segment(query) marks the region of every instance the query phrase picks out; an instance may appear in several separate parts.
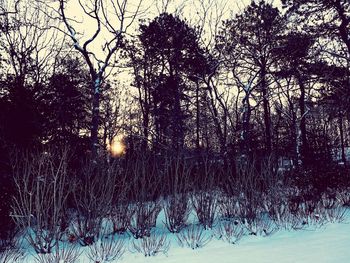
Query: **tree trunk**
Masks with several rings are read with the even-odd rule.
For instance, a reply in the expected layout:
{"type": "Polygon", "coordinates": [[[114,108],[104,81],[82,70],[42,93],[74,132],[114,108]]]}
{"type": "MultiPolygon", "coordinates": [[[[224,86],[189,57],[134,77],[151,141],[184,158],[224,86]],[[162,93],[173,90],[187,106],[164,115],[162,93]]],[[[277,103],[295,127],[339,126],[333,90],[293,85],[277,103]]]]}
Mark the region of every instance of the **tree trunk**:
{"type": "Polygon", "coordinates": [[[270,108],[266,80],[266,73],[264,69],[263,68],[261,75],[261,84],[263,96],[263,106],[264,114],[265,134],[266,137],[265,140],[265,145],[267,153],[268,154],[270,154],[272,150],[272,142],[271,127],[270,112],[270,108]]]}
{"type": "Polygon", "coordinates": [[[214,97],[212,91],[213,88],[209,85],[207,85],[210,96],[210,106],[213,119],[216,129],[220,145],[220,151],[223,157],[225,155],[226,149],[226,140],[224,136],[224,133],[221,127],[221,125],[219,119],[219,114],[214,101],[214,97]]]}
{"type": "Polygon", "coordinates": [[[307,129],[306,128],[306,113],[305,96],[306,92],[305,91],[305,87],[302,79],[300,75],[298,74],[297,78],[300,90],[299,104],[300,112],[300,125],[299,130],[300,128],[301,147],[300,151],[302,162],[305,164],[308,154],[307,129]]]}
{"type": "Polygon", "coordinates": [[[246,93],[245,97],[243,99],[243,127],[241,135],[241,142],[242,140],[241,147],[241,151],[246,154],[248,154],[251,150],[250,131],[250,125],[251,109],[249,101],[249,93],[246,93]]]}
{"type": "Polygon", "coordinates": [[[341,145],[341,156],[342,162],[343,162],[345,166],[346,164],[346,158],[345,151],[344,136],[343,121],[343,117],[341,113],[340,112],[338,120],[339,122],[340,139],[341,145]]]}
{"type": "MultiPolygon", "coordinates": [[[[347,13],[344,6],[342,6],[341,0],[336,0],[334,3],[335,7],[337,11],[341,22],[339,25],[338,29],[341,40],[342,39],[346,46],[349,54],[350,56],[350,40],[348,27],[350,22],[350,18],[347,15],[347,13]]],[[[345,6],[345,2],[344,0],[344,4],[345,6]]]]}
{"type": "Polygon", "coordinates": [[[196,84],[196,147],[198,152],[200,148],[200,116],[199,95],[199,84],[197,79],[196,84]]]}
{"type": "Polygon", "coordinates": [[[92,155],[93,160],[96,160],[98,153],[99,144],[98,137],[99,124],[100,112],[100,95],[101,81],[101,77],[99,76],[94,78],[93,79],[93,94],[92,113],[91,134],[92,155]]]}
{"type": "Polygon", "coordinates": [[[300,124],[300,120],[297,120],[296,123],[295,127],[296,137],[296,160],[297,160],[296,164],[300,167],[303,165],[302,148],[302,144],[300,124]]]}

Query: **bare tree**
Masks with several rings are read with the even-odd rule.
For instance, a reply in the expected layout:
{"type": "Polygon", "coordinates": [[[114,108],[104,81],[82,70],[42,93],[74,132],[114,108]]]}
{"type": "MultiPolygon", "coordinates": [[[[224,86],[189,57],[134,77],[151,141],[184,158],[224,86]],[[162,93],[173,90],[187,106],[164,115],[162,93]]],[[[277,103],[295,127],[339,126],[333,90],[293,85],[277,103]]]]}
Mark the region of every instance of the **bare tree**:
{"type": "Polygon", "coordinates": [[[5,5],[0,8],[4,10],[1,19],[1,35],[0,48],[4,51],[3,55],[7,65],[8,73],[13,74],[18,84],[22,86],[29,83],[38,83],[43,82],[52,71],[55,59],[62,49],[62,45],[64,38],[59,40],[57,31],[51,30],[51,26],[54,26],[55,22],[52,18],[46,15],[46,7],[43,7],[38,3],[33,4],[31,1],[25,0],[15,2],[15,11],[11,11],[11,6],[5,5]]]}
{"type": "Polygon", "coordinates": [[[10,1],[12,0],[1,0],[0,3],[0,16],[4,16],[10,14],[16,14],[18,11],[18,6],[20,2],[20,0],[10,1]]]}
{"type": "MultiPolygon", "coordinates": [[[[68,17],[66,0],[59,0],[59,14],[66,28],[66,32],[72,40],[75,49],[81,54],[85,61],[90,73],[91,87],[93,95],[92,100],[92,115],[91,132],[92,154],[95,158],[97,156],[99,143],[98,142],[100,111],[100,106],[101,86],[106,76],[106,70],[113,63],[112,58],[123,45],[123,39],[125,35],[130,28],[134,21],[140,13],[142,0],[137,1],[137,5],[126,0],[120,0],[114,1],[108,0],[78,1],[79,6],[83,16],[88,20],[92,21],[96,24],[95,29],[91,36],[84,40],[81,39],[76,28],[77,21],[68,17]],[[91,44],[95,44],[94,51],[92,49],[91,44]],[[96,48],[96,45],[100,45],[102,48],[96,48]]],[[[91,25],[84,23],[85,29],[91,25]]],[[[80,34],[84,34],[83,30],[80,34]]]]}

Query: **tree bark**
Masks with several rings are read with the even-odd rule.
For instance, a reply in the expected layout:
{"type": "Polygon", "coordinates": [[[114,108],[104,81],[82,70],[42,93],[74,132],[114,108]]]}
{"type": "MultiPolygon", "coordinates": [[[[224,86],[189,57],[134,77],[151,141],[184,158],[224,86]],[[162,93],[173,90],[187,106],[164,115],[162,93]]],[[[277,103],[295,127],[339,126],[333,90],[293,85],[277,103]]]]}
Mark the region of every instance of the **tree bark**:
{"type": "Polygon", "coordinates": [[[100,76],[93,78],[93,93],[92,114],[91,132],[91,136],[92,156],[94,161],[97,158],[98,154],[99,143],[98,140],[98,136],[100,113],[100,94],[101,82],[102,80],[100,76]]]}
{"type": "Polygon", "coordinates": [[[307,159],[308,153],[307,131],[306,124],[306,114],[305,95],[306,95],[305,86],[303,81],[302,78],[298,72],[297,76],[297,80],[299,85],[300,91],[299,103],[300,113],[300,125],[299,130],[300,128],[301,147],[300,151],[301,157],[303,164],[305,164],[307,159]]]}
{"type": "Polygon", "coordinates": [[[199,96],[199,83],[197,79],[196,82],[196,147],[198,152],[200,148],[200,113],[199,96]]]}
{"type": "Polygon", "coordinates": [[[270,108],[266,80],[266,72],[264,68],[263,67],[261,74],[261,83],[263,98],[264,121],[265,127],[265,145],[267,153],[268,154],[270,154],[272,150],[272,142],[271,125],[270,112],[270,108]]]}
{"type": "Polygon", "coordinates": [[[242,142],[241,148],[242,152],[248,154],[251,150],[250,130],[250,125],[251,109],[249,101],[249,94],[246,94],[245,98],[243,100],[243,125],[242,134],[241,138],[242,142]]]}
{"type": "Polygon", "coordinates": [[[339,124],[340,139],[341,147],[341,156],[342,162],[343,162],[345,166],[346,164],[346,160],[345,149],[344,136],[343,121],[343,117],[341,113],[340,112],[338,120],[339,124]]]}
{"type": "Polygon", "coordinates": [[[350,38],[349,33],[347,28],[348,28],[350,21],[350,16],[345,15],[347,14],[347,13],[345,9],[340,0],[336,0],[334,3],[335,7],[337,11],[341,22],[338,28],[340,37],[345,44],[347,48],[349,54],[350,56],[350,38]]]}

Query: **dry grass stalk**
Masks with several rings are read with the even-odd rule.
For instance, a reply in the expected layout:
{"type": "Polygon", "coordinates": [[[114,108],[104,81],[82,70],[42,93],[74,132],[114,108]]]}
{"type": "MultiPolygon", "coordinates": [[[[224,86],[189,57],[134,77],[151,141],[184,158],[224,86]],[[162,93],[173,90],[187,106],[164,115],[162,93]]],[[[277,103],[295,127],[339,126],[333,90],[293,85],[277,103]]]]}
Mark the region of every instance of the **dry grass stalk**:
{"type": "Polygon", "coordinates": [[[330,209],[325,209],[325,212],[326,220],[331,223],[341,223],[345,222],[348,212],[347,208],[339,205],[336,206],[330,209]]]}

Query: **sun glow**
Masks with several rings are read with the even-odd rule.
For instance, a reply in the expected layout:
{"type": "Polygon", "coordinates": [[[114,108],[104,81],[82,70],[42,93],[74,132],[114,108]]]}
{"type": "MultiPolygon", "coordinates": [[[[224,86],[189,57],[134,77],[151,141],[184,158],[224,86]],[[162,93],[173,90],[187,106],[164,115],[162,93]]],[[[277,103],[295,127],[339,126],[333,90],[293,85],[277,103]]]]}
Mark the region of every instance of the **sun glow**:
{"type": "Polygon", "coordinates": [[[116,157],[119,156],[123,156],[121,155],[125,154],[126,148],[122,137],[115,137],[112,141],[110,145],[109,150],[111,154],[111,155],[116,157]]]}

